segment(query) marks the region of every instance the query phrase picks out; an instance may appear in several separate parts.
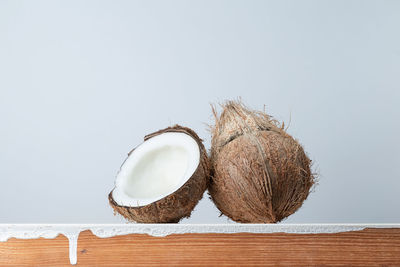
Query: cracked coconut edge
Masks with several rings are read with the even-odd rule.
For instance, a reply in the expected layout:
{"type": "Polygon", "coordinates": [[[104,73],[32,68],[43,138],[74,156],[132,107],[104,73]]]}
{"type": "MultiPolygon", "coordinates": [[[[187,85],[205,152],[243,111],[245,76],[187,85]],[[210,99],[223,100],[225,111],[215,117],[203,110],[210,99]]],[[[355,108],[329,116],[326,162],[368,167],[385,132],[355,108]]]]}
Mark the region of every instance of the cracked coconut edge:
{"type": "Polygon", "coordinates": [[[35,239],[40,238],[53,239],[62,233],[69,241],[69,253],[70,263],[73,265],[77,263],[77,247],[79,234],[83,231],[89,230],[96,236],[100,238],[106,238],[123,235],[134,234],[147,234],[153,236],[162,237],[174,234],[199,233],[219,233],[223,234],[238,233],[274,233],[307,234],[334,233],[353,231],[360,231],[366,228],[400,228],[400,224],[266,224],[212,224],[206,225],[186,224],[68,224],[64,225],[60,224],[0,224],[0,241],[4,242],[11,238],[26,239],[35,239]]]}

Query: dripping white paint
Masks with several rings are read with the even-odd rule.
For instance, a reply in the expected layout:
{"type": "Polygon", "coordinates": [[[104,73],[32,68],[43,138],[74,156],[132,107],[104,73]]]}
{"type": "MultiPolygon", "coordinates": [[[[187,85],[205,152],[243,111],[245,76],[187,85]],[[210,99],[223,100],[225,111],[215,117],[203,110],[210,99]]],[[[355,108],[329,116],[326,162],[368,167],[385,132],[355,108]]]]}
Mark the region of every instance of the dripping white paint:
{"type": "Polygon", "coordinates": [[[70,264],[77,264],[77,245],[80,232],[89,230],[96,236],[100,238],[131,234],[146,234],[160,237],[172,234],[199,233],[220,233],[224,234],[235,233],[285,233],[306,234],[333,233],[353,231],[359,231],[368,228],[400,228],[400,224],[211,224],[207,225],[203,224],[126,224],[53,224],[0,224],[0,241],[4,242],[11,238],[26,239],[34,239],[41,238],[52,239],[61,234],[67,237],[69,241],[69,250],[70,264]]]}

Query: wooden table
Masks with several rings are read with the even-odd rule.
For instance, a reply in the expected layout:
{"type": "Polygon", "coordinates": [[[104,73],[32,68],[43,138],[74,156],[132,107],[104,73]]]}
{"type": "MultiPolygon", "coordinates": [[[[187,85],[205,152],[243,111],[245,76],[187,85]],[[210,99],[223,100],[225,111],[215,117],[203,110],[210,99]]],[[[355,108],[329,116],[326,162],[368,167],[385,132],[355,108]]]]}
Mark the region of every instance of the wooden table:
{"type": "Polygon", "coordinates": [[[77,255],[77,266],[257,266],[400,266],[400,224],[283,224],[265,225],[243,224],[209,225],[160,224],[82,225],[26,225],[20,224],[12,225],[0,224],[0,252],[0,266],[70,266],[70,258],[74,262],[77,255]]]}

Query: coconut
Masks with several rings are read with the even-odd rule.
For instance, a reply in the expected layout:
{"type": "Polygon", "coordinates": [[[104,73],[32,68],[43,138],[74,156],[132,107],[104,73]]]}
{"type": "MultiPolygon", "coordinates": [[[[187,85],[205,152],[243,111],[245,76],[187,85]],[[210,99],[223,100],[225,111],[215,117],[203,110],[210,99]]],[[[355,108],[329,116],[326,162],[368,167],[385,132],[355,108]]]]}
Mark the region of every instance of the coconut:
{"type": "Polygon", "coordinates": [[[168,223],[177,222],[184,217],[189,217],[192,211],[203,195],[208,185],[210,173],[208,157],[202,141],[194,131],[185,127],[176,125],[145,136],[144,142],[129,153],[127,158],[122,165],[117,175],[114,188],[109,195],[109,202],[113,209],[128,220],[143,223],[168,223]]]}
{"type": "Polygon", "coordinates": [[[211,128],[212,136],[211,161],[212,165],[212,175],[209,187],[209,192],[212,200],[222,213],[237,222],[252,223],[273,223],[278,222],[295,212],[307,197],[314,183],[315,179],[311,169],[311,161],[307,156],[299,142],[289,135],[279,123],[264,112],[253,111],[246,108],[241,102],[231,101],[222,105],[223,111],[219,117],[213,106],[213,112],[215,116],[215,126],[211,128]]]}

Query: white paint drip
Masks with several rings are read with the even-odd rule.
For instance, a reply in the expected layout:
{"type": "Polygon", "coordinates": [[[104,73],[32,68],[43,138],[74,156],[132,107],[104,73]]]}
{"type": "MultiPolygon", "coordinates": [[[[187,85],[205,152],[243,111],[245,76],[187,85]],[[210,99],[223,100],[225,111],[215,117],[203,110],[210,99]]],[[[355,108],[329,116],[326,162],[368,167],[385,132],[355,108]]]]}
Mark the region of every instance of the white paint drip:
{"type": "Polygon", "coordinates": [[[77,263],[77,244],[79,233],[78,234],[74,234],[67,237],[69,241],[69,254],[70,262],[73,266],[74,265],[77,263]]]}
{"type": "Polygon", "coordinates": [[[4,242],[11,238],[26,239],[34,239],[41,238],[52,239],[62,234],[68,238],[69,242],[69,250],[70,264],[77,264],[77,245],[80,232],[89,230],[96,236],[102,238],[132,234],[147,234],[153,236],[162,237],[174,234],[197,233],[220,233],[224,234],[235,233],[280,233],[303,234],[335,233],[353,231],[360,231],[366,228],[400,228],[400,224],[208,224],[145,224],[51,224],[47,225],[37,224],[0,224],[0,241],[4,242]]]}

